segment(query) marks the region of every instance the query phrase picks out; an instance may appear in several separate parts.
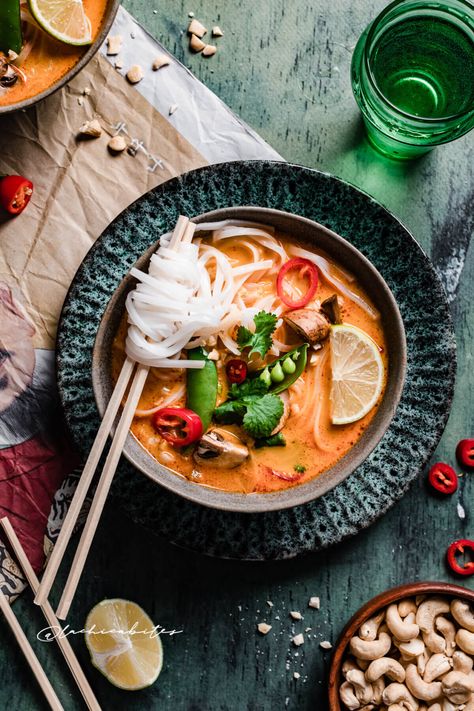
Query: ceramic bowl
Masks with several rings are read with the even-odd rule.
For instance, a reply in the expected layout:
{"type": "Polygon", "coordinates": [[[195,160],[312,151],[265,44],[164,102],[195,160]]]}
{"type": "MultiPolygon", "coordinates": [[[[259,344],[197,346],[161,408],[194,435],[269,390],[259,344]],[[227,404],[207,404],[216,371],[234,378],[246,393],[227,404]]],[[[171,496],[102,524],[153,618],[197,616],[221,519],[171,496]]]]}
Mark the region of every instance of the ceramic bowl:
{"type": "Polygon", "coordinates": [[[333,652],[329,674],[328,686],[329,702],[329,711],[346,711],[339,698],[339,689],[343,680],[342,673],[342,665],[348,653],[349,640],[354,636],[361,625],[367,620],[392,603],[399,601],[404,598],[428,594],[462,598],[472,605],[474,601],[474,591],[459,586],[444,582],[416,582],[402,585],[391,589],[380,594],[373,598],[357,611],[347,624],[340,636],[333,652]]]}
{"type": "Polygon", "coordinates": [[[107,7],[105,11],[102,26],[95,40],[88,48],[76,64],[55,83],[37,95],[11,105],[0,106],[0,116],[17,111],[27,109],[49,96],[69,82],[92,58],[97,52],[107,36],[114,20],[120,4],[120,0],[108,0],[107,7]]]}
{"type": "MultiPolygon", "coordinates": [[[[403,388],[406,366],[406,346],[404,326],[395,300],[389,288],[379,273],[365,257],[347,241],[322,225],[305,218],[276,210],[256,207],[233,207],[213,211],[192,219],[197,222],[227,219],[249,220],[271,225],[281,232],[293,235],[333,257],[341,266],[354,273],[380,310],[388,343],[389,369],[386,392],[375,416],[361,438],[351,450],[332,467],[311,481],[279,492],[264,494],[246,494],[227,492],[202,486],[174,473],[157,462],[132,435],[128,435],[123,454],[133,465],[157,483],[194,502],[222,510],[244,512],[260,512],[283,509],[306,503],[320,497],[345,479],[361,464],[380,441],[393,419],[403,388]]],[[[136,283],[129,274],[119,285],[108,305],[101,320],[93,350],[92,369],[93,388],[99,413],[103,415],[113,389],[110,372],[111,345],[123,313],[127,293],[136,283]]],[[[158,248],[155,241],[136,263],[137,268],[146,270],[151,254],[158,248]]]]}

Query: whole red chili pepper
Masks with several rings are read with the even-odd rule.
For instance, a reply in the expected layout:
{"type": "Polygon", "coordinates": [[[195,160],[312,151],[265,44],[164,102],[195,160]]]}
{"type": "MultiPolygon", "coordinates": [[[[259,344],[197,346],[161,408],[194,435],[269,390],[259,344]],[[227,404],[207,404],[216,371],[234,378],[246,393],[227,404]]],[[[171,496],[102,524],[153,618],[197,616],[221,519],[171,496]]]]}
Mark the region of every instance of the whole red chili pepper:
{"type": "Polygon", "coordinates": [[[232,359],[227,362],[226,367],[226,372],[229,382],[238,384],[242,383],[245,379],[247,375],[248,369],[247,365],[244,360],[238,359],[232,359]]]}
{"type": "Polygon", "coordinates": [[[456,573],[460,575],[466,576],[474,574],[474,540],[461,539],[452,543],[447,550],[447,561],[451,569],[456,573]],[[464,556],[466,552],[469,552],[471,559],[466,561],[460,562],[457,557],[459,555],[464,556]]]}
{"type": "Polygon", "coordinates": [[[460,465],[466,468],[474,468],[474,439],[462,439],[458,444],[456,448],[456,456],[458,461],[460,465]]]}
{"type": "Polygon", "coordinates": [[[6,211],[12,215],[18,215],[25,209],[31,198],[33,191],[33,183],[29,180],[21,176],[15,175],[8,175],[0,178],[0,204],[6,211]]]}
{"type": "Polygon", "coordinates": [[[445,495],[453,494],[457,490],[458,484],[458,478],[453,468],[447,464],[442,462],[437,462],[430,468],[428,476],[428,480],[431,486],[438,492],[445,495]]]}

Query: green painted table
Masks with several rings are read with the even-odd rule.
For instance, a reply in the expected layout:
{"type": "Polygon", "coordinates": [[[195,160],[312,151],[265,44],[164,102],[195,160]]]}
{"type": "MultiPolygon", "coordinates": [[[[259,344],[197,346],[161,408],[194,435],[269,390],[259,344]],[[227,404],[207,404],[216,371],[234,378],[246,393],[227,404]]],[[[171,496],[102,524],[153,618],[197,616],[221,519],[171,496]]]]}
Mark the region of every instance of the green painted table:
{"type": "MultiPolygon", "coordinates": [[[[164,637],[165,665],[158,683],[148,691],[132,694],[115,690],[90,667],[81,634],[71,639],[105,710],[154,709],[185,711],[324,711],[326,707],[326,675],[330,655],[319,647],[320,640],[335,640],[346,620],[365,600],[389,586],[415,579],[451,579],[442,561],[445,548],[455,537],[473,537],[473,476],[462,477],[459,495],[442,502],[429,497],[421,475],[417,484],[381,521],[351,540],[324,553],[282,563],[248,564],[208,559],[175,548],[149,535],[109,506],[103,518],[70,618],[71,627],[79,631],[90,608],[102,597],[126,597],[140,602],[160,625],[183,633],[164,637]],[[297,649],[290,644],[293,629],[288,611],[299,610],[304,614],[304,627],[312,627],[305,644],[297,649]],[[256,623],[265,620],[273,626],[266,638],[256,634],[256,623]],[[306,605],[311,594],[321,597],[321,611],[310,610],[306,605]],[[456,504],[463,504],[467,518],[459,519],[456,504]]],[[[452,461],[457,440],[473,433],[474,378],[472,364],[472,336],[474,325],[474,262],[470,240],[473,230],[474,148],[472,134],[412,164],[396,164],[378,157],[362,140],[360,120],[350,92],[349,71],[351,52],[358,36],[372,17],[386,4],[383,0],[320,0],[318,4],[303,0],[255,2],[251,0],[202,0],[198,6],[176,0],[128,0],[123,4],[163,43],[287,159],[336,174],[371,193],[402,220],[431,255],[443,276],[455,318],[459,352],[457,387],[451,418],[436,456],[452,461]],[[217,22],[225,31],[218,54],[210,60],[190,55],[182,32],[191,9],[208,27],[217,22]]],[[[6,628],[2,623],[0,707],[14,711],[46,708],[6,628]]],[[[68,710],[82,708],[57,650],[37,643],[38,652],[68,710]]],[[[44,626],[26,594],[14,607],[32,636],[44,626]]]]}

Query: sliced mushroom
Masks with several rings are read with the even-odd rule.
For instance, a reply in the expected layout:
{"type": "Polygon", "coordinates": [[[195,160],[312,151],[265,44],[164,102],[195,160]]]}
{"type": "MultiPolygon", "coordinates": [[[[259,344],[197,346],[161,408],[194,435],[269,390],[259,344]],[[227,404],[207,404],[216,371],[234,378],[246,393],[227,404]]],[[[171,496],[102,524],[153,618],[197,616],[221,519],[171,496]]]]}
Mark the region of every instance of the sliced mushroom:
{"type": "Polygon", "coordinates": [[[322,312],[329,320],[331,324],[341,324],[342,320],[340,308],[337,295],[333,293],[333,295],[323,301],[320,308],[322,312]]]}
{"type": "Polygon", "coordinates": [[[18,81],[19,77],[18,71],[16,71],[11,65],[6,62],[1,64],[0,81],[0,86],[4,88],[8,88],[14,85],[18,81]]]}
{"type": "Polygon", "coordinates": [[[215,428],[209,431],[202,437],[194,454],[195,461],[199,464],[206,464],[210,463],[217,468],[228,469],[235,468],[244,462],[249,457],[249,450],[241,441],[237,436],[227,430],[215,428]]]}
{"type": "Polygon", "coordinates": [[[304,340],[312,345],[314,345],[327,338],[330,331],[330,322],[324,314],[314,309],[303,308],[291,311],[284,315],[283,319],[287,325],[291,328],[304,340]]]}
{"type": "Polygon", "coordinates": [[[471,606],[463,600],[456,599],[451,602],[451,614],[460,626],[471,632],[474,632],[474,612],[471,606]]]}

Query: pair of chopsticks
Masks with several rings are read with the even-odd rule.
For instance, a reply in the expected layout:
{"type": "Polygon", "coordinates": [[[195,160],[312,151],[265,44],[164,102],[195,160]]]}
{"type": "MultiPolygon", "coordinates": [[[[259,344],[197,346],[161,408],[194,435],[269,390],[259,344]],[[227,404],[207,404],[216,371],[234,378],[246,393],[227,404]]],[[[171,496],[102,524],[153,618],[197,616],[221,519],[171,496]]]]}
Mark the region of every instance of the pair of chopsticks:
{"type": "MultiPolygon", "coordinates": [[[[139,364],[127,357],[123,366],[87,460],[73,499],[47,566],[35,600],[36,605],[44,605],[51,590],[97,467],[132,375],[135,370],[132,383],[102,472],[82,534],[56,614],[61,621],[66,618],[73,600],[115,473],[149,370],[147,366],[139,364]]],[[[180,243],[191,243],[196,226],[184,216],[180,216],[174,229],[169,245],[169,249],[177,249],[180,243]]]]}
{"type": "MultiPolygon", "coordinates": [[[[0,608],[12,631],[51,708],[55,711],[63,711],[63,707],[54,690],[14,613],[4,593],[0,589],[0,608]]],[[[92,711],[101,711],[101,708],[77,659],[67,637],[60,633],[61,627],[50,604],[47,600],[41,607],[43,613],[49,625],[56,634],[55,638],[74,678],[88,708],[92,711]]],[[[14,554],[22,569],[32,590],[36,594],[40,586],[39,581],[15,532],[8,518],[4,517],[0,521],[1,525],[13,550],[14,554]]]]}

